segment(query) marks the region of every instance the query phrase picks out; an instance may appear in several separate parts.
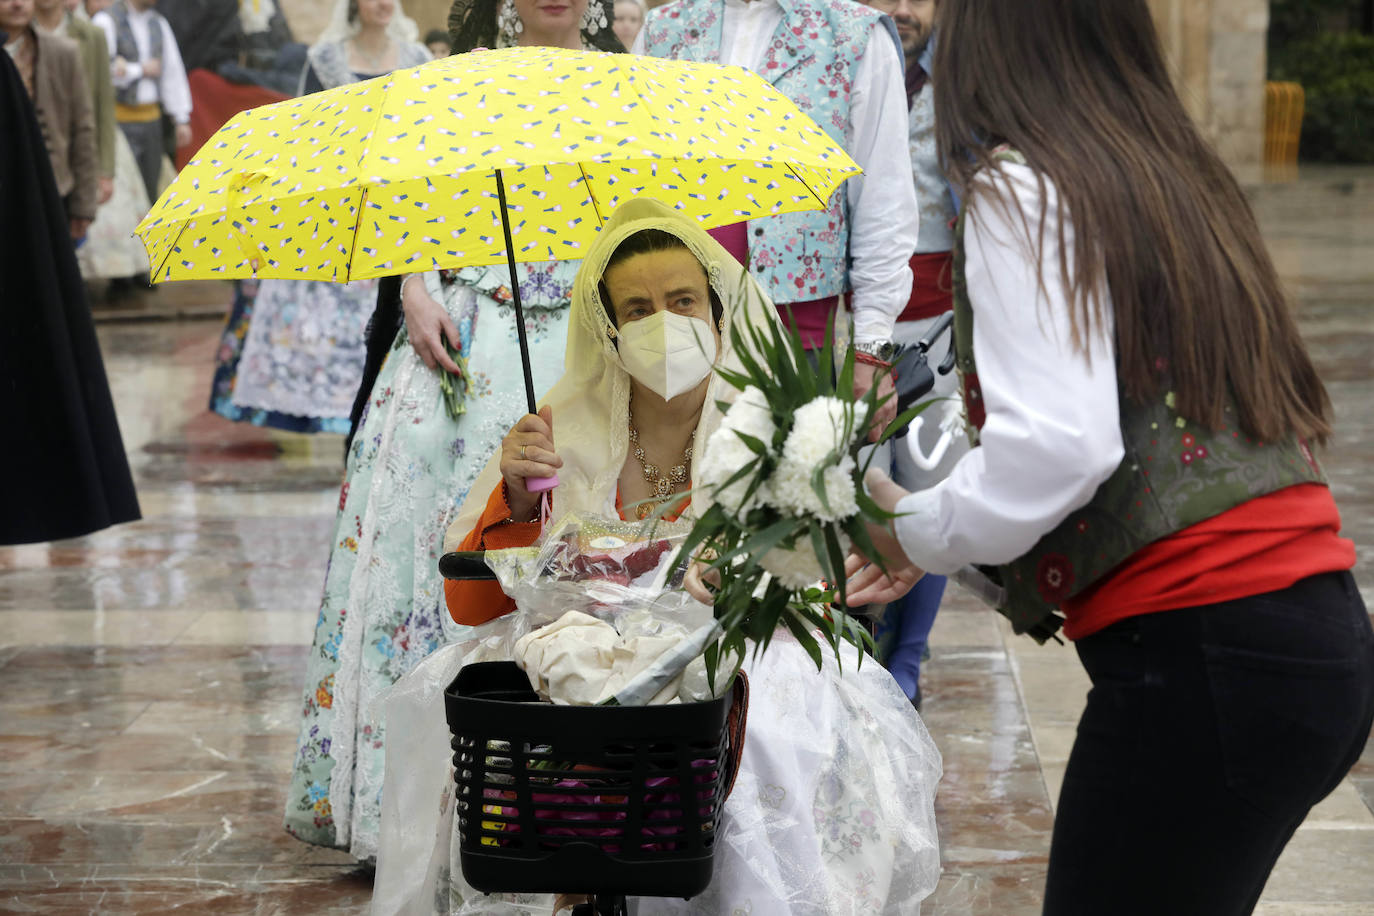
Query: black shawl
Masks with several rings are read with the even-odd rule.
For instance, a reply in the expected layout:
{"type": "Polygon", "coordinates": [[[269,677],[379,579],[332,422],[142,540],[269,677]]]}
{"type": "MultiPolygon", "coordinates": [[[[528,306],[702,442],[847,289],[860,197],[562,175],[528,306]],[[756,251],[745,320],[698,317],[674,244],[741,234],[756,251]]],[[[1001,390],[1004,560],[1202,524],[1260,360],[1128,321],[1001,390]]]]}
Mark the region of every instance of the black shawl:
{"type": "Polygon", "coordinates": [[[59,197],[36,116],[9,54],[0,53],[0,244],[0,433],[0,544],[39,542],[78,536],[141,516],[62,202],[59,197]]]}

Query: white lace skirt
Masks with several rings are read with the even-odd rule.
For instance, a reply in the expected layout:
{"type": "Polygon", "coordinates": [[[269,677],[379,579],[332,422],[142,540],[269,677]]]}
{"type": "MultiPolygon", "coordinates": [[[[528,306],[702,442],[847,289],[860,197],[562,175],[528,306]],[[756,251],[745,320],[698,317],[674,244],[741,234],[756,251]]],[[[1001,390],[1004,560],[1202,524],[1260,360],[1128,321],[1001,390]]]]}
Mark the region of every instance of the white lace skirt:
{"type": "MultiPolygon", "coordinates": [[[[690,900],[639,897],[631,906],[637,916],[743,914],[778,916],[858,916],[919,914],[921,901],[934,890],[939,874],[939,852],[933,801],[941,774],[941,756],[919,718],[890,675],[869,657],[859,669],[848,655],[842,672],[830,655],[820,672],[790,634],[778,633],[766,654],[746,665],[752,690],[744,754],[716,847],[714,877],[708,892],[690,900]]],[[[461,916],[549,916],[553,899],[531,895],[484,896],[461,881],[448,732],[441,692],[464,663],[481,659],[482,651],[470,642],[441,649],[398,683],[386,703],[387,748],[380,845],[372,911],[375,916],[441,914],[461,916]]]]}
{"type": "Polygon", "coordinates": [[[88,229],[87,240],[77,251],[80,270],[85,279],[128,277],[149,272],[149,261],[143,244],[133,233],[138,224],[147,213],[150,207],[144,183],[128,142],[121,130],[116,129],[114,190],[110,199],[98,208],[95,219],[88,229]]]}

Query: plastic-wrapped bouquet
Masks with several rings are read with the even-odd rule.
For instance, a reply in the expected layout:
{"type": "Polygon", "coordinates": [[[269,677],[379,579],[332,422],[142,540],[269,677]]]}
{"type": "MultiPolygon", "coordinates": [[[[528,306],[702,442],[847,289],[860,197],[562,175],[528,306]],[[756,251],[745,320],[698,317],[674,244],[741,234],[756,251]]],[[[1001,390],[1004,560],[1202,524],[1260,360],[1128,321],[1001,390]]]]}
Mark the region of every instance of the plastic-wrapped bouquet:
{"type": "MultiPolygon", "coordinates": [[[[867,422],[880,405],[877,385],[856,400],[854,393],[855,353],[850,347],[834,373],[835,355],[828,343],[817,355],[819,370],[811,364],[797,331],[787,334],[775,327],[770,336],[750,327],[745,334],[732,327],[731,339],[744,371],[716,370],[739,393],[721,421],[703,449],[694,498],[711,504],[694,526],[679,557],[700,557],[719,578],[714,611],[723,633],[706,655],[709,670],[725,655],[742,655],[747,638],[763,651],[778,626],[785,625],[820,666],[822,649],[814,634],[818,630],[839,656],[842,640],[868,645],[868,631],[844,610],[844,558],[852,544],[877,557],[865,528],[867,521],[885,525],[891,518],[863,490],[860,450],[866,444],[867,422]]],[[[898,417],[882,432],[884,440],[911,421],[926,406],[921,403],[898,417]]]]}

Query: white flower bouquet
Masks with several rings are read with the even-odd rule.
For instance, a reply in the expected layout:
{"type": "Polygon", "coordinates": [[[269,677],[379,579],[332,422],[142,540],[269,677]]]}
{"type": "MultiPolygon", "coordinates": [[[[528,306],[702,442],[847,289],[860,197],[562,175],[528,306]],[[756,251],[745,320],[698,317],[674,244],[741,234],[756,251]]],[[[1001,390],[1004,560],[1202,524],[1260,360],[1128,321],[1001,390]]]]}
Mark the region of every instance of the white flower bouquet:
{"type": "MultiPolygon", "coordinates": [[[[868,631],[846,611],[844,559],[852,544],[876,557],[865,523],[887,524],[893,516],[880,508],[863,490],[860,451],[867,441],[868,420],[880,406],[877,384],[857,400],[854,393],[855,352],[848,348],[838,368],[830,345],[817,352],[813,366],[795,328],[789,335],[775,327],[770,335],[751,327],[743,334],[732,326],[731,339],[744,371],[715,370],[740,393],[731,405],[722,404],[724,419],[702,449],[693,498],[710,507],[699,516],[678,558],[696,557],[710,568],[709,578],[719,580],[713,608],[722,633],[705,655],[711,677],[721,657],[743,657],[746,640],[753,640],[757,651],[765,650],[778,626],[787,626],[820,667],[823,658],[817,632],[830,644],[838,660],[843,640],[872,648],[868,631]]],[[[881,442],[910,422],[926,405],[917,404],[884,429],[881,442]]]]}

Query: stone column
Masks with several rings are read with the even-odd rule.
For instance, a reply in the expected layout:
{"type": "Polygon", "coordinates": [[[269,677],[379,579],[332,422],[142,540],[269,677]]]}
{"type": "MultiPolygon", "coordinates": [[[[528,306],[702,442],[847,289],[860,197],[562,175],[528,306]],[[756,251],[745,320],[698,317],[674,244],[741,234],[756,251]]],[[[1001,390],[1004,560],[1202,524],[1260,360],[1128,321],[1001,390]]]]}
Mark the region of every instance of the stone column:
{"type": "Polygon", "coordinates": [[[1186,107],[1227,164],[1245,181],[1258,176],[1263,150],[1266,45],[1269,11],[1268,0],[1148,0],[1177,85],[1186,107]]]}

